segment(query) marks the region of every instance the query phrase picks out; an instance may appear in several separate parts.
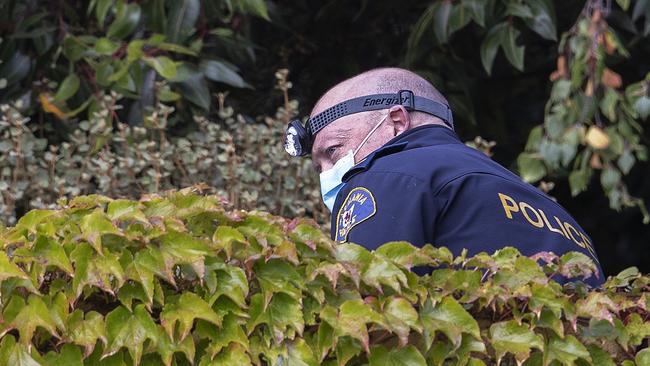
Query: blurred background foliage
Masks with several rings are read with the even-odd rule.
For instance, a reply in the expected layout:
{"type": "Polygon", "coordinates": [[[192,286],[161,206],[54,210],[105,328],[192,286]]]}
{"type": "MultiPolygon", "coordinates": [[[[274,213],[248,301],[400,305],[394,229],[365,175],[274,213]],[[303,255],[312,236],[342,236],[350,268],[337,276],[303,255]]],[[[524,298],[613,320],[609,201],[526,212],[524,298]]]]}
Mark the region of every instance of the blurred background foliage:
{"type": "Polygon", "coordinates": [[[31,208],[53,205],[58,197],[97,193],[126,197],[205,182],[237,208],[267,210],[283,216],[309,216],[327,226],[327,211],[320,202],[317,177],[307,160],[287,159],[279,145],[288,119],[306,115],[319,95],[336,82],[370,68],[395,65],[410,68],[428,79],[447,96],[453,108],[459,136],[553,196],[569,210],[594,239],[606,273],[613,273],[634,264],[650,272],[650,251],[645,250],[650,236],[646,205],[650,198],[650,173],[647,162],[648,132],[644,129],[650,110],[650,0],[584,1],[518,0],[421,0],[405,2],[359,0],[297,1],[233,0],[94,0],[88,1],[0,0],[0,215],[7,226],[31,208]]]}

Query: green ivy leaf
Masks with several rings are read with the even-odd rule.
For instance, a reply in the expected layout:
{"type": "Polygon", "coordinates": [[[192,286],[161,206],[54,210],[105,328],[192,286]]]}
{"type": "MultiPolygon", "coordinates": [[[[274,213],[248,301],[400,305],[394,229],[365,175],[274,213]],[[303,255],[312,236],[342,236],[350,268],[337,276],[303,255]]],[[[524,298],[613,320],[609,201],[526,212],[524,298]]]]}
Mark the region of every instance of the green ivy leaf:
{"type": "Polygon", "coordinates": [[[501,360],[506,353],[513,353],[519,365],[528,358],[532,348],[536,348],[540,350],[544,350],[544,343],[543,339],[540,335],[536,334],[526,326],[515,321],[508,321],[495,323],[490,326],[490,332],[491,344],[495,350],[497,359],[501,360]]]}
{"type": "Polygon", "coordinates": [[[119,199],[109,202],[107,209],[107,217],[112,221],[118,220],[122,221],[129,220],[133,220],[144,223],[149,226],[149,222],[143,212],[144,207],[141,203],[124,199],[119,199]]]}
{"type": "Polygon", "coordinates": [[[209,327],[206,326],[207,330],[205,333],[209,336],[211,340],[209,345],[206,349],[206,352],[212,357],[221,352],[226,347],[233,342],[238,344],[247,349],[249,348],[249,340],[241,324],[241,322],[237,316],[233,314],[227,314],[223,320],[223,323],[220,329],[211,326],[209,327]]]}
{"type": "Polygon", "coordinates": [[[106,234],[111,234],[120,235],[120,232],[107,217],[101,209],[96,209],[90,214],[84,216],[80,222],[80,228],[83,236],[93,247],[98,253],[102,254],[102,236],[106,234]]]}
{"type": "Polygon", "coordinates": [[[11,335],[7,335],[2,338],[0,345],[0,364],[4,365],[19,366],[43,366],[33,358],[25,345],[17,344],[14,337],[11,335]]]}
{"type": "Polygon", "coordinates": [[[213,234],[212,241],[218,248],[224,250],[229,259],[232,255],[232,245],[237,242],[242,243],[247,243],[246,239],[240,231],[235,228],[227,226],[220,225],[213,234]]]}
{"type": "Polygon", "coordinates": [[[232,266],[224,266],[216,271],[216,288],[210,297],[209,304],[212,305],[221,296],[225,295],[242,308],[247,308],[245,297],[248,295],[249,289],[248,283],[244,271],[240,268],[232,266]]]}
{"type": "Polygon", "coordinates": [[[376,250],[376,253],[384,256],[394,262],[409,269],[415,266],[425,265],[434,263],[433,259],[425,254],[413,245],[407,242],[391,242],[384,244],[376,250]]]}
{"type": "Polygon", "coordinates": [[[383,308],[384,314],[389,325],[392,331],[398,335],[402,346],[406,345],[408,343],[408,339],[411,329],[414,329],[421,333],[423,330],[419,322],[418,314],[413,305],[403,298],[391,297],[387,301],[383,308]]]}
{"type": "Polygon", "coordinates": [[[66,320],[66,330],[65,337],[75,344],[84,347],[84,357],[88,357],[93,351],[98,340],[102,340],[103,344],[107,344],[105,325],[103,316],[95,311],[90,311],[84,314],[81,310],[77,309],[70,314],[66,320]]]}
{"type": "Polygon", "coordinates": [[[57,212],[54,210],[40,210],[32,210],[21,217],[18,221],[15,226],[16,229],[22,229],[26,230],[31,233],[36,232],[39,225],[49,220],[53,219],[53,216],[57,216],[57,212]]]}
{"type": "Polygon", "coordinates": [[[161,324],[171,339],[176,339],[175,335],[176,323],[178,322],[179,341],[182,341],[189,333],[194,323],[195,319],[202,319],[212,323],[217,326],[221,326],[222,318],[217,315],[207,302],[194,293],[189,292],[185,292],[175,301],[171,302],[167,302],[160,316],[161,324]]]}
{"type": "Polygon", "coordinates": [[[369,358],[369,366],[425,366],[427,365],[426,361],[420,352],[414,346],[410,345],[403,348],[391,349],[390,351],[383,346],[377,346],[372,348],[369,358]]]}
{"type": "Polygon", "coordinates": [[[223,351],[212,360],[209,360],[208,355],[204,356],[198,366],[230,366],[251,365],[251,360],[244,347],[236,343],[232,343],[227,349],[223,351]]]}
{"type": "Polygon", "coordinates": [[[58,102],[62,102],[65,101],[74,95],[78,90],[80,85],[80,81],[78,76],[74,73],[68,75],[63,81],[59,87],[53,99],[58,102]]]}
{"type": "Polygon", "coordinates": [[[47,353],[44,358],[44,362],[43,366],[83,366],[84,364],[81,352],[79,348],[73,345],[69,344],[64,344],[59,353],[53,352],[52,351],[47,353]]]}
{"type": "Polygon", "coordinates": [[[582,277],[587,278],[593,275],[600,275],[593,261],[585,254],[578,252],[570,252],[560,256],[560,262],[559,273],[568,278],[582,277]]]}
{"type": "MultiPolygon", "coordinates": [[[[587,346],[589,352],[592,360],[592,365],[601,366],[614,366],[616,365],[609,354],[604,350],[600,347],[594,344],[587,346]]],[[[638,366],[642,364],[637,361],[638,366]]],[[[645,365],[650,365],[649,363],[645,365]]]]}
{"type": "Polygon", "coordinates": [[[168,232],[157,239],[160,244],[159,249],[167,267],[173,264],[190,264],[200,278],[204,276],[204,258],[211,253],[210,248],[206,241],[194,237],[186,233],[179,232],[172,230],[168,230],[168,232]]]}
{"type": "Polygon", "coordinates": [[[320,361],[319,363],[314,356],[312,349],[309,346],[303,339],[299,338],[292,342],[287,345],[287,354],[286,363],[281,363],[292,366],[316,366],[320,365],[320,361]]]}
{"type": "Polygon", "coordinates": [[[143,348],[145,340],[150,340],[155,344],[158,339],[158,328],[149,314],[143,305],[137,305],[132,313],[122,306],[120,306],[106,315],[107,348],[103,353],[102,357],[106,357],[114,354],[122,348],[127,348],[136,365],[139,363],[143,352],[143,348]]]}
{"type": "Polygon", "coordinates": [[[283,260],[273,259],[263,263],[259,261],[255,264],[254,271],[263,293],[265,297],[265,303],[267,303],[273,294],[281,292],[298,301],[301,297],[301,293],[300,288],[303,287],[304,281],[295,269],[295,268],[283,260]]]}
{"type": "Polygon", "coordinates": [[[424,326],[426,343],[430,345],[435,337],[436,331],[442,331],[457,349],[461,345],[462,333],[467,333],[480,340],[479,326],[475,319],[452,297],[445,297],[443,300],[434,306],[430,300],[427,301],[420,313],[420,317],[424,326]]]}
{"type": "Polygon", "coordinates": [[[287,334],[287,329],[290,328],[302,335],[304,327],[304,322],[303,315],[300,303],[284,293],[278,293],[274,294],[267,307],[264,306],[264,298],[260,292],[251,297],[249,311],[250,318],[247,323],[248,334],[252,333],[255,327],[260,324],[266,324],[271,328],[275,341],[280,342],[287,334]]]}
{"type": "Polygon", "coordinates": [[[637,353],[635,357],[635,361],[637,365],[641,366],[645,366],[650,365],[650,348],[644,348],[637,353]]]}
{"type": "Polygon", "coordinates": [[[17,305],[8,306],[9,309],[18,309],[17,313],[13,314],[9,314],[6,308],[3,314],[5,325],[1,333],[3,336],[8,331],[12,329],[17,329],[19,334],[20,343],[26,346],[31,344],[32,338],[37,327],[41,327],[46,330],[53,336],[59,338],[56,328],[56,323],[47,306],[39,296],[33,294],[29,296],[26,306],[22,299],[17,297],[12,297],[10,301],[17,305]],[[22,305],[19,309],[18,304],[22,305]]]}
{"type": "Polygon", "coordinates": [[[4,281],[5,279],[12,278],[29,279],[29,277],[15,264],[11,262],[3,250],[0,254],[0,282],[4,281]]]}
{"type": "Polygon", "coordinates": [[[582,343],[572,335],[566,335],[564,339],[558,337],[554,335],[551,335],[547,350],[547,358],[548,362],[556,360],[564,364],[573,364],[577,359],[581,358],[590,362],[592,361],[590,354],[582,343]]]}
{"type": "Polygon", "coordinates": [[[88,244],[81,243],[74,249],[70,255],[71,260],[75,265],[75,274],[72,283],[73,290],[77,297],[80,296],[85,285],[93,285],[111,294],[114,294],[113,287],[120,288],[125,280],[123,270],[119,262],[119,257],[113,253],[107,253],[102,256],[98,255],[88,244]]]}
{"type": "MultiPolygon", "coordinates": [[[[174,354],[178,352],[183,353],[189,362],[193,362],[196,352],[195,342],[193,337],[185,337],[181,342],[174,342],[165,332],[161,330],[158,335],[158,339],[157,350],[163,362],[166,366],[171,366],[174,358],[174,354]]],[[[215,328],[214,333],[220,333],[215,328]]]]}
{"type": "MultiPolygon", "coordinates": [[[[70,261],[62,245],[54,240],[42,235],[37,235],[36,241],[31,248],[24,247],[16,249],[13,256],[17,259],[21,257],[28,258],[32,260],[35,259],[47,266],[52,265],[57,267],[67,273],[71,275],[75,272],[70,261]]],[[[2,266],[2,260],[0,256],[0,269],[2,266]]],[[[0,270],[0,279],[2,278],[1,269],[0,270]]]]}
{"type": "Polygon", "coordinates": [[[364,283],[381,290],[380,284],[387,285],[399,293],[401,293],[401,287],[407,285],[407,279],[405,273],[392,263],[378,255],[372,257],[372,259],[365,270],[362,273],[361,277],[364,283]]]}

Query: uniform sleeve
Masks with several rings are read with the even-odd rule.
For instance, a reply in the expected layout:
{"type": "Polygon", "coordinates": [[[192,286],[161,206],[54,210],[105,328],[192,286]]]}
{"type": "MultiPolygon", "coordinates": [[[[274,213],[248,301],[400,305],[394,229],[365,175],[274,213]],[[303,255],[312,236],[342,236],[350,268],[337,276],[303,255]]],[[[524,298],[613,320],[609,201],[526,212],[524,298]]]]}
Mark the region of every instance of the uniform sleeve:
{"type": "Polygon", "coordinates": [[[386,172],[367,172],[351,177],[337,198],[332,216],[331,236],[337,242],[353,242],[372,250],[387,242],[394,241],[407,241],[417,246],[433,243],[435,222],[445,203],[434,197],[428,183],[418,178],[400,173],[386,172]]]}

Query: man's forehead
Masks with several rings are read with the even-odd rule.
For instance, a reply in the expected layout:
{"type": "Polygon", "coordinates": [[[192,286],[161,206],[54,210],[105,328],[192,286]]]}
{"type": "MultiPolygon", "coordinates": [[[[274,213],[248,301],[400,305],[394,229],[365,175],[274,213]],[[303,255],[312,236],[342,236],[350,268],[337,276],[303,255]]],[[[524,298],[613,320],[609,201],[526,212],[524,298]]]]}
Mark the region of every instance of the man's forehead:
{"type": "Polygon", "coordinates": [[[357,126],[354,122],[354,115],[349,115],[340,118],[329,124],[316,134],[314,141],[314,146],[320,145],[324,142],[333,138],[344,139],[349,137],[353,133],[357,126]]]}
{"type": "Polygon", "coordinates": [[[356,77],[351,79],[346,80],[330,89],[324,93],[314,106],[311,112],[310,117],[314,116],[330,107],[347,100],[369,94],[375,94],[374,85],[366,83],[360,85],[356,77]]]}

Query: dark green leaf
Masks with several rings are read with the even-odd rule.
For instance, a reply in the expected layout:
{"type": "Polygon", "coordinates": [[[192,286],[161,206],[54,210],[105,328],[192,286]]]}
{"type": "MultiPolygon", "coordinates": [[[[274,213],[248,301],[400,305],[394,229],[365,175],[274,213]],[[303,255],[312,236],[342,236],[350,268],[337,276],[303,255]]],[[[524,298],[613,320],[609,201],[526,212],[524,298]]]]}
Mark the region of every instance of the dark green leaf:
{"type": "Polygon", "coordinates": [[[64,79],[56,93],[54,97],[55,101],[61,102],[65,101],[74,95],[79,90],[80,80],[76,74],[70,74],[64,79]]]}
{"type": "Polygon", "coordinates": [[[100,28],[104,28],[103,27],[105,20],[107,14],[113,4],[114,0],[97,0],[97,3],[95,9],[95,15],[100,28]]]}
{"type": "Polygon", "coordinates": [[[118,4],[116,6],[116,14],[115,19],[109,27],[107,31],[107,36],[111,38],[123,39],[128,36],[133,32],[140,21],[141,13],[141,7],[136,3],[125,4],[123,0],[118,0],[118,4]]]}
{"type": "Polygon", "coordinates": [[[204,110],[209,110],[211,101],[210,91],[206,81],[202,73],[195,71],[188,75],[187,79],[177,84],[181,94],[191,102],[204,110]]]}
{"type": "Polygon", "coordinates": [[[6,86],[12,85],[20,81],[27,76],[31,67],[31,59],[27,56],[19,52],[15,52],[9,60],[0,64],[0,79],[6,79],[6,86]]]}
{"type": "Polygon", "coordinates": [[[168,20],[166,28],[167,32],[167,39],[173,43],[180,43],[185,39],[192,34],[194,30],[194,26],[199,15],[201,5],[199,0],[179,0],[172,3],[173,4],[168,16],[168,20]]]}
{"type": "Polygon", "coordinates": [[[433,20],[434,29],[434,33],[439,43],[443,44],[447,42],[449,34],[449,20],[452,8],[452,3],[448,0],[444,0],[442,1],[436,2],[437,7],[436,7],[433,20]]]}
{"type": "Polygon", "coordinates": [[[587,189],[587,187],[591,177],[591,170],[586,168],[585,169],[577,170],[572,171],[569,176],[569,183],[571,190],[572,196],[575,196],[587,189]]]}
{"type": "Polygon", "coordinates": [[[480,51],[482,64],[487,73],[491,74],[492,65],[496,56],[499,46],[505,41],[508,26],[506,22],[500,23],[492,27],[485,37],[481,45],[480,51]]]}
{"type": "Polygon", "coordinates": [[[238,88],[250,87],[236,71],[226,63],[215,60],[202,60],[199,67],[205,76],[206,77],[211,80],[224,83],[238,88]]]}
{"type": "Polygon", "coordinates": [[[543,160],[531,154],[525,153],[521,153],[517,159],[517,164],[520,175],[524,181],[529,182],[535,182],[543,178],[546,174],[546,167],[543,160]]]}
{"type": "Polygon", "coordinates": [[[516,40],[520,33],[514,26],[510,25],[511,26],[507,26],[502,44],[503,49],[506,57],[515,68],[523,72],[524,64],[524,46],[519,46],[516,44],[516,40]]]}

